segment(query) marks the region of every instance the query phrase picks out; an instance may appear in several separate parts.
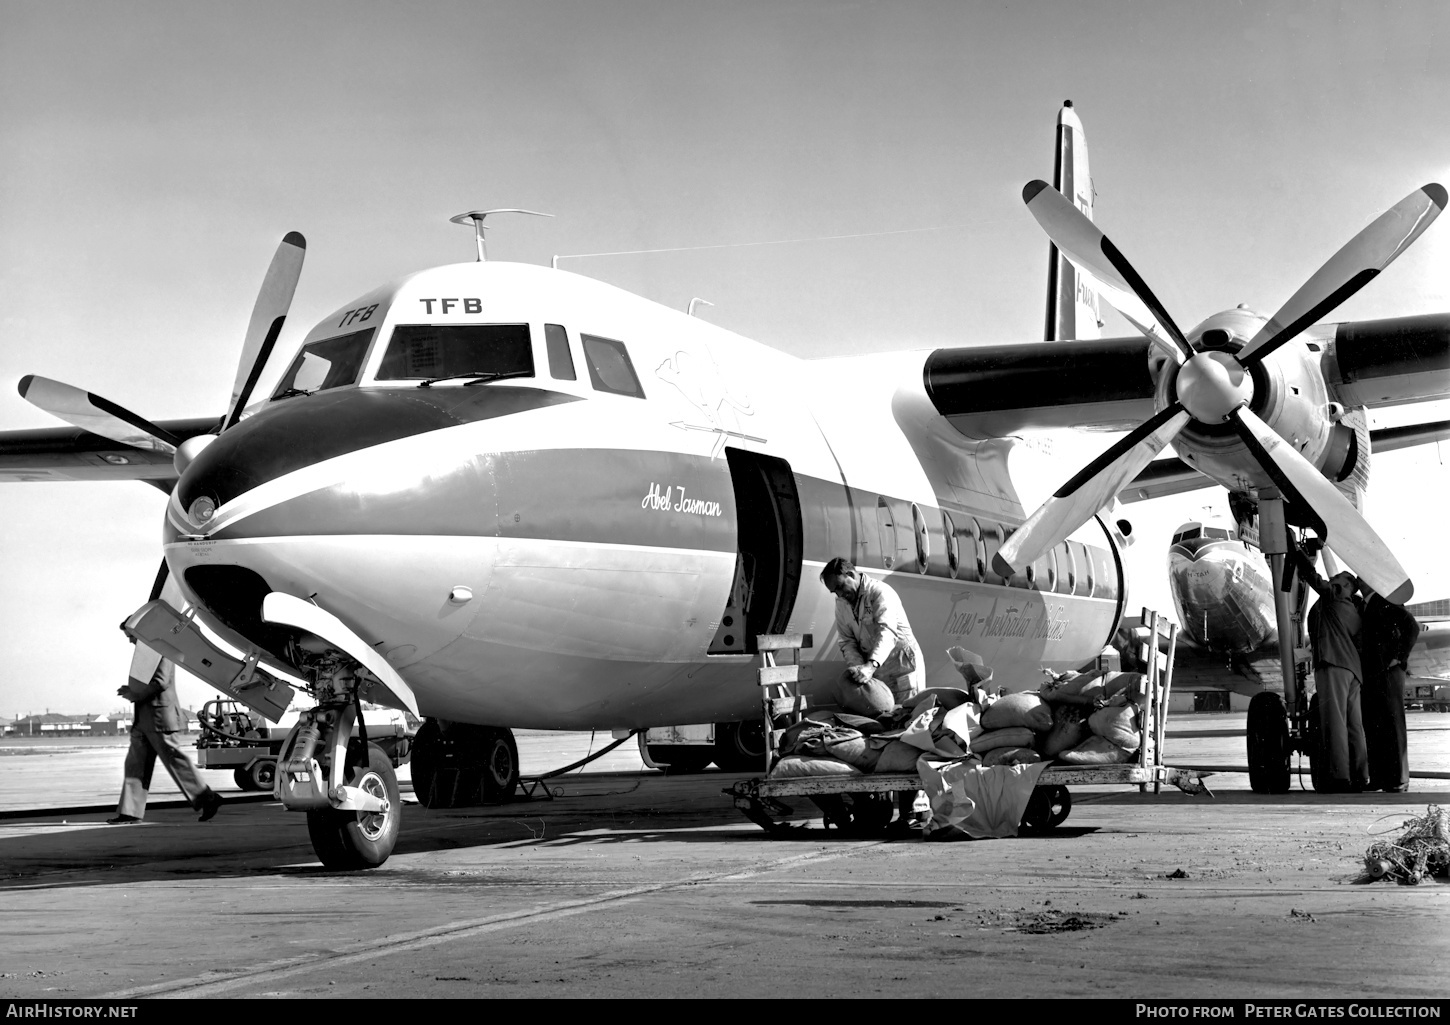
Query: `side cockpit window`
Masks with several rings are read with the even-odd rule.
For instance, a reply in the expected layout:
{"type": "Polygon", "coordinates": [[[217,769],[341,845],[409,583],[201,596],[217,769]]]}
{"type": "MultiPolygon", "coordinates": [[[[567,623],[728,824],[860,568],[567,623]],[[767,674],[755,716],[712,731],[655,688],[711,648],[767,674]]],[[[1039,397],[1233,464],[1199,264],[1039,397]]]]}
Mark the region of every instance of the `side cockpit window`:
{"type": "Polygon", "coordinates": [[[455,378],[505,376],[512,377],[533,376],[534,366],[528,324],[498,325],[400,325],[395,328],[376,376],[377,380],[414,380],[431,381],[455,378]]]}
{"type": "Polygon", "coordinates": [[[550,373],[554,379],[571,381],[576,380],[576,373],[565,328],[557,324],[545,324],[546,347],[550,373]]]}
{"type": "Polygon", "coordinates": [[[583,334],[581,338],[591,381],[596,390],[640,398],[645,396],[624,344],[618,341],[593,335],[583,334]]]}
{"type": "Polygon", "coordinates": [[[310,343],[300,350],[272,395],[273,400],[291,395],[316,392],[355,383],[376,328],[367,329],[310,343]]]}

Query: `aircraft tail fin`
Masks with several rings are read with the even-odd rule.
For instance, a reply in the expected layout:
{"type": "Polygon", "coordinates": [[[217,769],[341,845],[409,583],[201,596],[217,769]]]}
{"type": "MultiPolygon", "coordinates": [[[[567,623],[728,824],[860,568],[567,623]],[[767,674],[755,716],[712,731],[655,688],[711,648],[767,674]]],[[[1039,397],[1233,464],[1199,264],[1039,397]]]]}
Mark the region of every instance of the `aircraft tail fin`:
{"type": "MultiPolygon", "coordinates": [[[[1050,242],[1045,340],[1095,339],[1100,337],[1099,299],[1096,284],[1091,276],[1078,270],[1050,242]]],[[[1095,196],[1089,171],[1088,152],[1082,124],[1069,100],[1065,102],[1058,114],[1053,185],[1091,220],[1095,196]]]]}

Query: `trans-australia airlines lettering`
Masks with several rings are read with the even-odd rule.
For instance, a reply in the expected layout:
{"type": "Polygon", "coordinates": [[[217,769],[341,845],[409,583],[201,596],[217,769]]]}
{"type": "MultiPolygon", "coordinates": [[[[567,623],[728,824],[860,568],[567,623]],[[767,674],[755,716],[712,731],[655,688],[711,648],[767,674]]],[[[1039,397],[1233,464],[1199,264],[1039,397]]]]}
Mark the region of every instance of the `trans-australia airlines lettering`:
{"type": "Polygon", "coordinates": [[[661,492],[660,486],[652,481],[648,492],[641,502],[641,508],[656,511],[665,511],[717,517],[723,515],[719,502],[687,497],[685,486],[669,485],[661,492]],[[678,498],[674,495],[678,489],[678,498]]]}
{"type": "Polygon", "coordinates": [[[1010,637],[1059,640],[1064,637],[1069,624],[1065,604],[1038,604],[1030,601],[1020,605],[994,599],[988,612],[980,612],[970,608],[970,601],[957,601],[949,615],[944,629],[944,633],[963,637],[974,634],[985,638],[1010,637]]]}

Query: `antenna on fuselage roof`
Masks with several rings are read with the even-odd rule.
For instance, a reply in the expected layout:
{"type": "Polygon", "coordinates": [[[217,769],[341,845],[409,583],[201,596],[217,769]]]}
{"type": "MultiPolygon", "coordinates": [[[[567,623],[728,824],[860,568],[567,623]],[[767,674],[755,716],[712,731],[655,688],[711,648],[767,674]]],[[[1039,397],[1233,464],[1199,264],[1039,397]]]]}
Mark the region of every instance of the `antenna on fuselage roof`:
{"type": "Polygon", "coordinates": [[[690,301],[687,308],[687,315],[693,316],[697,305],[703,305],[712,307],[716,305],[700,297],[693,297],[690,301]]]}
{"type": "Polygon", "coordinates": [[[555,215],[529,210],[508,208],[466,212],[449,218],[450,222],[462,225],[472,224],[475,231],[478,263],[487,261],[485,234],[486,230],[485,218],[491,215],[508,213],[550,217],[555,215]]]}

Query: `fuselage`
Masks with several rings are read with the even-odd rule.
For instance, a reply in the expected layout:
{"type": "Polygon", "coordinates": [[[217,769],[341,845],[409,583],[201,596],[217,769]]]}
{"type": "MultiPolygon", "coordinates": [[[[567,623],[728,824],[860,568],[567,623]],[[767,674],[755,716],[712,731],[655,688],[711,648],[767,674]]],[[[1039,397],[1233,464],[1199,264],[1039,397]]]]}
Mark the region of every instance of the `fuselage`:
{"type": "Polygon", "coordinates": [[[1174,534],[1168,553],[1169,588],[1183,631],[1195,645],[1217,652],[1248,655],[1275,637],[1276,627],[1272,582],[1266,561],[1257,549],[1239,538],[1237,530],[1226,523],[1194,521],[1182,524],[1174,534]]]}
{"type": "Polygon", "coordinates": [[[312,329],[273,396],[195,456],[173,491],[166,518],[165,555],[187,598],[243,637],[285,659],[290,636],[260,619],[260,598],[274,589],[316,602],[376,647],[411,686],[425,716],[531,728],[615,728],[744,718],[760,708],[752,665],[755,633],[812,632],[818,681],[839,671],[833,600],[816,579],[830,557],[846,556],[899,591],[927,660],[928,682],[951,683],[950,645],[977,651],[1008,686],[1037,686],[1041,667],[1073,668],[1093,659],[1113,635],[1126,597],[1121,562],[1109,529],[1097,519],[1015,579],[991,573],[994,549],[1023,517],[1020,447],[1010,439],[966,440],[934,409],[923,388],[924,351],[806,362],[591,279],[540,267],[476,262],[427,270],[364,295],[312,329]]]}

